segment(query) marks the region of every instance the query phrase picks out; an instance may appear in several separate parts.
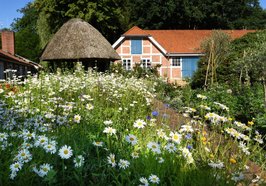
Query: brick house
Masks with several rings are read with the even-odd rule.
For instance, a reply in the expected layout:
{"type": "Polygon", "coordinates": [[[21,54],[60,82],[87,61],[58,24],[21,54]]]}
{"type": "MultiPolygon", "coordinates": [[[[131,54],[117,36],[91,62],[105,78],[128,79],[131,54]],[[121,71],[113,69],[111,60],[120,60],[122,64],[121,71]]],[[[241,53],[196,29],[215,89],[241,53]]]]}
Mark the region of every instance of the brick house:
{"type": "MultiPolygon", "coordinates": [[[[113,45],[114,48],[120,56],[123,67],[127,70],[131,70],[137,62],[144,68],[148,68],[152,66],[161,65],[158,69],[160,76],[167,78],[171,82],[178,82],[185,78],[191,78],[193,74],[197,69],[197,64],[200,58],[204,53],[199,50],[201,42],[206,38],[210,36],[213,30],[143,30],[136,26],[134,26],[120,37],[113,45]]],[[[228,34],[234,39],[241,37],[249,32],[255,32],[250,30],[224,30],[222,31],[228,34]]]]}
{"type": "Polygon", "coordinates": [[[13,74],[14,73],[18,76],[22,76],[22,77],[27,75],[27,71],[35,72],[42,67],[38,64],[27,59],[16,54],[15,53],[15,46],[14,42],[15,40],[14,32],[10,31],[1,31],[2,49],[0,49],[0,79],[5,79],[7,74],[3,73],[9,70],[13,70],[13,74]]]}

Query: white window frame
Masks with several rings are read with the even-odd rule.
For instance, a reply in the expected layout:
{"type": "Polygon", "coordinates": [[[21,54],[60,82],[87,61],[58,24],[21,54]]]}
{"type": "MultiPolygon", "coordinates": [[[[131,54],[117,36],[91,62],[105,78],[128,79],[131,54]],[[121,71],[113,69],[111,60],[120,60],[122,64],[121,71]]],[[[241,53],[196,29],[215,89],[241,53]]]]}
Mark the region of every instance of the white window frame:
{"type": "Polygon", "coordinates": [[[141,67],[145,69],[150,69],[152,67],[152,63],[151,58],[141,58],[141,67]],[[149,62],[150,65],[148,65],[149,62]]]}
{"type": "Polygon", "coordinates": [[[181,68],[182,61],[182,57],[173,57],[171,59],[171,66],[174,68],[181,68]],[[174,62],[174,59],[178,59],[179,58],[179,66],[177,63],[175,66],[174,62]]]}
{"type": "Polygon", "coordinates": [[[126,70],[131,70],[132,68],[132,59],[130,58],[123,58],[122,61],[122,67],[126,70]],[[124,62],[126,62],[126,65],[124,65],[124,62]]]}

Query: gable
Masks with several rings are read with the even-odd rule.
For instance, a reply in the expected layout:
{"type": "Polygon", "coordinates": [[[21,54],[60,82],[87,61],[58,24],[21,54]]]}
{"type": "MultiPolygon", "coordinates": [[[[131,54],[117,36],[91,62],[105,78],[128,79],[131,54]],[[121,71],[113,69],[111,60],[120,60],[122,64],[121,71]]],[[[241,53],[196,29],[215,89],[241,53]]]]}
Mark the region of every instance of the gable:
{"type": "Polygon", "coordinates": [[[138,55],[157,54],[166,54],[166,52],[163,48],[159,48],[158,46],[159,44],[154,43],[150,37],[123,37],[123,38],[117,45],[113,44],[114,49],[118,52],[120,56],[123,55],[138,55]]]}

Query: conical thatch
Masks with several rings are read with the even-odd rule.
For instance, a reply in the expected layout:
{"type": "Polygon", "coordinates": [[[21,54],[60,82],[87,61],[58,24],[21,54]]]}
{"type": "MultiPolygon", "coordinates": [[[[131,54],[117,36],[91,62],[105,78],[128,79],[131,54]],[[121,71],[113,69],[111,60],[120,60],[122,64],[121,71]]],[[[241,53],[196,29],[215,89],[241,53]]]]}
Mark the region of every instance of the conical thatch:
{"type": "Polygon", "coordinates": [[[116,52],[112,47],[110,43],[103,37],[101,33],[88,23],[80,19],[76,18],[70,20],[63,25],[56,33],[50,41],[46,47],[40,59],[45,61],[64,60],[72,60],[93,59],[108,59],[113,60],[120,59],[119,55],[116,52]]]}

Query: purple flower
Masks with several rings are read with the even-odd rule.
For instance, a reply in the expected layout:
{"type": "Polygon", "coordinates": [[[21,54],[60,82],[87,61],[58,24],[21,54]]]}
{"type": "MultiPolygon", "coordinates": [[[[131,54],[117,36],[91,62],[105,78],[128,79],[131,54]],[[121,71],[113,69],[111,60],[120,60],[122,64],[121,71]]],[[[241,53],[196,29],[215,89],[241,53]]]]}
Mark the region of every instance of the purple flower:
{"type": "Polygon", "coordinates": [[[160,114],[156,111],[153,111],[152,114],[152,116],[156,116],[155,117],[159,115],[160,114]]]}
{"type": "Polygon", "coordinates": [[[190,150],[193,148],[192,145],[187,145],[187,148],[190,150]]]}
{"type": "Polygon", "coordinates": [[[146,119],[149,120],[151,119],[151,116],[147,116],[146,119]]]}
{"type": "Polygon", "coordinates": [[[186,134],[185,137],[187,139],[191,139],[192,135],[191,137],[191,134],[186,134]]]}

